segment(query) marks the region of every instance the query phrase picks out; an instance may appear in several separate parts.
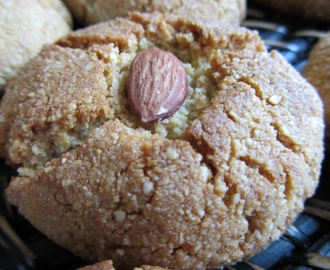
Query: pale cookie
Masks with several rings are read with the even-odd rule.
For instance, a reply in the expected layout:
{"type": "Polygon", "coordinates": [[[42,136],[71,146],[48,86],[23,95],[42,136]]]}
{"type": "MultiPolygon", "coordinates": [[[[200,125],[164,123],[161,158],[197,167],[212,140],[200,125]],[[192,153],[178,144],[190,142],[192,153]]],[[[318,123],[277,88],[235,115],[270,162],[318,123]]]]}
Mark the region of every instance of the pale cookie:
{"type": "Polygon", "coordinates": [[[9,80],[16,76],[19,71],[23,66],[40,52],[41,48],[44,44],[53,43],[67,34],[71,31],[72,23],[71,15],[64,4],[60,1],[56,0],[37,0],[15,1],[5,0],[0,2],[0,87],[0,91],[4,89],[9,80]]]}
{"type": "MultiPolygon", "coordinates": [[[[144,264],[175,269],[211,269],[241,260],[265,248],[280,236],[302,210],[305,199],[313,194],[318,183],[323,152],[323,132],[324,128],[322,102],[315,89],[276,52],[268,53],[256,32],[215,21],[188,19],[156,13],[148,14],[132,13],[129,19],[117,19],[75,32],[55,45],[47,46],[10,85],[1,105],[2,117],[0,136],[8,162],[17,164],[19,176],[13,178],[7,191],[8,200],[38,229],[59,244],[84,258],[97,261],[112,259],[116,268],[133,268],[144,264]],[[126,86],[133,59],[141,50],[156,48],[173,53],[181,63],[187,75],[188,94],[182,105],[173,115],[154,122],[143,123],[132,112],[127,100],[126,86]]],[[[166,69],[167,65],[165,61],[156,68],[172,76],[175,69],[166,69]]],[[[149,79],[153,69],[146,66],[149,79]]]]}
{"type": "Polygon", "coordinates": [[[318,21],[326,22],[330,22],[330,0],[266,0],[268,1],[262,0],[254,0],[262,5],[269,7],[278,11],[297,16],[301,18],[318,21]]]}
{"type": "Polygon", "coordinates": [[[312,85],[314,85],[319,92],[323,100],[324,104],[325,113],[326,131],[326,139],[327,147],[330,148],[330,31],[325,36],[321,38],[313,48],[311,52],[307,63],[302,72],[302,73],[312,85]]]}
{"type": "Polygon", "coordinates": [[[245,16],[246,12],[246,0],[179,0],[154,0],[150,1],[140,0],[135,1],[127,0],[101,0],[97,1],[93,0],[64,0],[71,11],[78,24],[83,25],[88,25],[118,17],[127,16],[129,12],[135,11],[146,12],[158,11],[161,12],[166,12],[183,16],[196,16],[204,18],[222,19],[237,24],[241,22],[245,16]]]}

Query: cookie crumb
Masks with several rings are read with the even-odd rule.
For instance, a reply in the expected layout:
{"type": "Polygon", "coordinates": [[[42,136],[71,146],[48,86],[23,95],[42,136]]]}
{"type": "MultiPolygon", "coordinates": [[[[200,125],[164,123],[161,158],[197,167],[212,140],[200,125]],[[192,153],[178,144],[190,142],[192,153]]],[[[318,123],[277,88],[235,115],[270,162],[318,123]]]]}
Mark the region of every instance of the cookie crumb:
{"type": "Polygon", "coordinates": [[[167,156],[170,160],[174,160],[178,158],[179,157],[179,153],[174,149],[173,148],[169,148],[166,150],[166,154],[167,156]]]}
{"type": "Polygon", "coordinates": [[[18,173],[20,176],[21,177],[29,177],[34,175],[35,173],[36,172],[32,169],[26,168],[21,168],[23,167],[19,168],[18,169],[18,173]]]}
{"type": "Polygon", "coordinates": [[[62,187],[66,187],[70,186],[73,182],[72,179],[66,179],[62,181],[62,187]]]}
{"type": "Polygon", "coordinates": [[[211,173],[207,167],[205,166],[201,166],[199,170],[200,170],[200,174],[201,178],[202,181],[206,181],[211,177],[211,173]]]}
{"type": "Polygon", "coordinates": [[[126,217],[126,213],[124,211],[118,210],[114,212],[114,216],[116,221],[118,222],[122,222],[124,221],[126,217]]]}
{"type": "Polygon", "coordinates": [[[44,168],[44,172],[47,173],[51,172],[55,167],[53,166],[45,166],[44,168]]]}
{"type": "Polygon", "coordinates": [[[282,99],[282,97],[277,95],[273,95],[268,99],[269,103],[271,103],[272,105],[276,105],[280,104],[280,103],[282,99]]]}
{"type": "Polygon", "coordinates": [[[45,153],[42,148],[41,148],[37,145],[33,145],[31,149],[33,153],[33,154],[37,155],[41,155],[44,156],[45,154],[45,153]]]}
{"type": "Polygon", "coordinates": [[[221,180],[219,177],[215,179],[215,186],[214,190],[216,195],[218,196],[222,196],[227,192],[228,188],[225,183],[226,182],[221,181],[221,180]]]}
{"type": "Polygon", "coordinates": [[[146,195],[150,195],[151,191],[152,192],[154,188],[154,186],[152,182],[146,182],[148,183],[144,183],[143,188],[143,193],[146,195]]]}

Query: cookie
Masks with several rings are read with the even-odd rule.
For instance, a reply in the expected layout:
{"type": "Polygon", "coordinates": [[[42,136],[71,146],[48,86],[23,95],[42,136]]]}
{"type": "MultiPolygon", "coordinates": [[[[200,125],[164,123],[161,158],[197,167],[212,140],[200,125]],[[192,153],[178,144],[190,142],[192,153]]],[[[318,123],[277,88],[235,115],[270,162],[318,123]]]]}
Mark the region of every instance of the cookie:
{"type": "MultiPolygon", "coordinates": [[[[61,246],[86,259],[98,261],[112,259],[116,268],[133,268],[144,264],[177,269],[202,269],[219,267],[248,257],[265,248],[280,236],[302,210],[305,199],[313,194],[318,183],[323,152],[323,132],[324,128],[322,102],[315,89],[277,52],[267,52],[257,32],[220,22],[155,13],[148,14],[132,13],[128,19],[120,18],[74,32],[54,45],[46,46],[41,52],[11,84],[1,103],[2,122],[0,129],[3,150],[9,163],[18,165],[18,176],[13,178],[6,192],[8,200],[38,229],[61,246]],[[156,121],[144,122],[132,112],[127,96],[127,87],[133,61],[140,52],[155,48],[173,54],[184,68],[187,78],[187,96],[178,110],[156,121]]],[[[168,62],[163,60],[157,71],[173,76],[174,69],[167,69],[168,62]]],[[[146,65],[145,71],[149,82],[154,67],[146,65]]],[[[162,87],[167,88],[167,77],[162,87]]]]}
{"type": "Polygon", "coordinates": [[[330,12],[330,1],[326,0],[270,0],[266,1],[262,0],[253,1],[259,3],[264,6],[269,7],[278,11],[297,16],[301,18],[323,22],[330,22],[329,14],[330,12]]]}
{"type": "Polygon", "coordinates": [[[327,149],[330,145],[330,31],[325,36],[321,38],[313,48],[310,53],[308,61],[302,72],[304,76],[319,92],[323,100],[324,104],[325,111],[326,133],[326,139],[327,149]]]}
{"type": "Polygon", "coordinates": [[[71,11],[77,23],[84,26],[119,17],[127,16],[129,12],[135,11],[146,12],[158,11],[161,12],[167,12],[179,15],[204,17],[206,18],[223,19],[238,25],[245,16],[246,10],[246,0],[218,0],[214,1],[208,0],[186,0],[182,1],[174,0],[157,0],[149,1],[111,0],[113,1],[105,0],[96,1],[90,0],[63,0],[71,11]]]}
{"type": "Polygon", "coordinates": [[[66,7],[61,1],[55,0],[37,1],[39,0],[29,0],[27,1],[1,1],[0,6],[0,48],[1,52],[0,57],[0,91],[4,89],[9,80],[16,76],[20,69],[29,61],[38,54],[44,44],[53,43],[60,38],[71,32],[72,22],[71,15],[66,7]]]}

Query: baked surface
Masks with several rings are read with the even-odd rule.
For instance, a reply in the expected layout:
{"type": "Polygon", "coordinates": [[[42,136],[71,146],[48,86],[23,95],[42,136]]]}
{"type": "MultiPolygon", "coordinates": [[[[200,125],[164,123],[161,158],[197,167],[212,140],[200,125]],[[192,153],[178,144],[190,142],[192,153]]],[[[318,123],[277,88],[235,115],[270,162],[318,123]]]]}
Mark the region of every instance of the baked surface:
{"type": "Polygon", "coordinates": [[[81,25],[88,25],[114,18],[127,16],[130,11],[150,12],[155,11],[187,16],[197,16],[203,18],[223,19],[238,25],[245,16],[246,10],[246,0],[182,0],[154,0],[150,1],[140,0],[136,1],[124,0],[101,0],[97,1],[91,0],[64,0],[71,11],[76,21],[81,25]]]}
{"type": "Polygon", "coordinates": [[[298,16],[302,18],[324,22],[330,22],[330,16],[329,18],[330,10],[330,0],[266,0],[268,1],[262,0],[254,0],[264,6],[270,7],[279,11],[298,16]]]}
{"type": "Polygon", "coordinates": [[[324,103],[326,128],[326,135],[327,147],[330,147],[330,31],[325,36],[321,38],[313,48],[309,56],[308,62],[302,72],[304,76],[319,92],[322,98],[324,103]]]}
{"type": "Polygon", "coordinates": [[[20,69],[29,61],[38,54],[44,44],[53,43],[70,32],[72,25],[72,21],[71,16],[65,5],[61,1],[55,0],[30,0],[24,1],[20,0],[14,2],[5,0],[0,3],[0,82],[0,91],[4,89],[8,81],[17,75],[20,69]]]}
{"type": "Polygon", "coordinates": [[[6,196],[37,228],[59,244],[80,256],[93,260],[113,259],[115,267],[132,268],[143,264],[156,265],[173,269],[202,269],[219,267],[254,254],[279,237],[302,209],[305,198],[312,195],[317,185],[323,153],[323,108],[321,99],[315,90],[276,52],[268,53],[256,32],[215,21],[188,19],[156,13],[148,14],[132,13],[129,19],[118,19],[96,25],[73,33],[55,45],[46,46],[38,57],[29,64],[21,75],[11,82],[1,104],[0,142],[9,162],[19,165],[19,176],[12,179],[6,196]],[[125,91],[130,63],[139,50],[155,47],[172,52],[181,60],[188,76],[188,96],[181,108],[172,116],[158,122],[143,124],[129,111],[125,91]]]}

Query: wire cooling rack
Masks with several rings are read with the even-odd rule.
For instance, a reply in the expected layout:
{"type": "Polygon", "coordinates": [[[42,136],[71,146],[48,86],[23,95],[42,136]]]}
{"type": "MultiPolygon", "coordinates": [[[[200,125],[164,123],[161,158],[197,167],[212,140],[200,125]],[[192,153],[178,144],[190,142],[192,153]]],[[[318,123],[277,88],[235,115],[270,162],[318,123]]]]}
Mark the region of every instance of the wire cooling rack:
{"type": "MultiPolygon", "coordinates": [[[[277,241],[272,244],[264,251],[250,259],[224,268],[228,269],[247,270],[278,269],[289,270],[330,269],[330,164],[329,153],[326,153],[319,187],[314,197],[306,201],[305,211],[299,215],[295,223],[289,227],[283,236],[277,241]]],[[[60,247],[39,232],[11,207],[6,203],[4,192],[10,178],[15,172],[4,164],[4,160],[0,160],[0,270],[23,270],[56,269],[69,270],[76,269],[88,263],[60,247]]],[[[288,17],[272,11],[258,8],[252,4],[253,0],[249,5],[247,17],[243,24],[244,26],[258,31],[269,50],[277,50],[300,72],[307,61],[310,50],[324,33],[330,30],[329,25],[320,24],[304,21],[299,18],[288,17]]]]}

